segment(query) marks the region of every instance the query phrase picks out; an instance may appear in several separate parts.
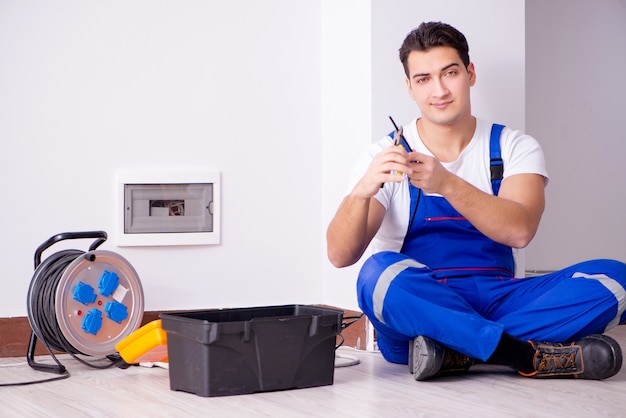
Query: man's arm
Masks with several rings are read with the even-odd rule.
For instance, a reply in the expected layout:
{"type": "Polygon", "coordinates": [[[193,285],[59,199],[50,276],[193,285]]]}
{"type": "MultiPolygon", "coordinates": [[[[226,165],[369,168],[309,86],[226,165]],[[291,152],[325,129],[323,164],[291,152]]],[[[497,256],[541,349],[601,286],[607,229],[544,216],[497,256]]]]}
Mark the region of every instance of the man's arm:
{"type": "Polygon", "coordinates": [[[418,162],[409,164],[413,170],[409,177],[414,184],[428,193],[437,193],[443,196],[453,207],[486,236],[497,242],[516,248],[523,248],[529,244],[536,232],[545,206],[545,178],[537,174],[519,174],[503,179],[498,196],[494,196],[478,189],[454,174],[447,171],[435,158],[417,153],[410,153],[410,159],[418,162]]]}
{"type": "Polygon", "coordinates": [[[411,172],[407,162],[407,153],[399,147],[391,146],[384,149],[374,157],[366,172],[353,189],[349,195],[344,198],[329,226],[327,232],[327,251],[329,259],[334,266],[343,267],[351,265],[358,261],[382,224],[385,213],[385,207],[373,197],[378,193],[382,184],[386,182],[401,182],[405,177],[397,172],[406,173],[411,172]]]}
{"type": "Polygon", "coordinates": [[[372,197],[364,199],[349,195],[343,200],[327,231],[327,248],[329,260],[336,267],[345,267],[353,264],[359,260],[381,225],[385,214],[385,209],[382,204],[372,197]]]}
{"type": "Polygon", "coordinates": [[[495,241],[516,248],[524,248],[529,244],[536,234],[545,205],[545,178],[537,174],[518,174],[503,180],[498,197],[483,193],[469,185],[465,191],[459,188],[447,195],[448,201],[474,225],[481,232],[495,241]],[[485,196],[478,197],[481,193],[485,196]]]}

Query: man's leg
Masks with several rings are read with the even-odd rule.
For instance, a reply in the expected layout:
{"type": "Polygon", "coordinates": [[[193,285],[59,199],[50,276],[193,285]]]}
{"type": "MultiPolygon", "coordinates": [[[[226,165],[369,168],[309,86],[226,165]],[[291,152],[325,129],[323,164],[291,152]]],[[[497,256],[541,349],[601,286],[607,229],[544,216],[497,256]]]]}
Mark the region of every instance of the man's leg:
{"type": "Polygon", "coordinates": [[[488,320],[476,312],[468,302],[444,283],[441,283],[427,267],[402,254],[391,252],[381,252],[370,257],[362,267],[357,285],[359,304],[385,342],[381,346],[381,352],[391,362],[408,363],[408,343],[419,335],[424,335],[468,356],[484,361],[494,352],[503,331],[503,326],[496,322],[488,320]]]}
{"type": "Polygon", "coordinates": [[[487,317],[504,325],[507,332],[523,340],[531,340],[565,342],[579,339],[591,334],[601,334],[624,320],[626,307],[626,264],[611,260],[595,260],[577,264],[566,269],[542,276],[516,280],[485,290],[497,302],[485,313],[487,317]]]}
{"type": "Polygon", "coordinates": [[[526,376],[543,377],[573,377],[589,379],[604,379],[612,376],[620,370],[622,363],[622,353],[618,343],[602,333],[624,321],[626,306],[626,264],[611,260],[594,260],[581,263],[551,274],[527,279],[499,280],[491,278],[477,279],[481,291],[491,303],[480,308],[487,317],[504,325],[506,331],[491,356],[487,359],[488,363],[508,365],[526,376]]]}
{"type": "MultiPolygon", "coordinates": [[[[615,341],[605,336],[592,336],[567,345],[523,341],[501,331],[498,324],[484,319],[458,294],[439,282],[426,267],[400,254],[383,253],[368,260],[359,277],[359,301],[363,310],[370,318],[384,341],[381,351],[389,361],[404,362],[403,340],[418,335],[412,342],[413,353],[410,369],[419,371],[414,375],[417,381],[437,376],[449,359],[457,359],[458,351],[490,363],[507,365],[527,376],[547,377],[566,376],[593,379],[601,379],[612,376],[620,370],[622,361],[621,349],[615,341]],[[588,366],[585,371],[583,358],[587,359],[588,366]],[[491,340],[481,339],[485,335],[492,336],[491,340]],[[441,301],[437,305],[431,301],[441,301]],[[485,333],[485,328],[493,331],[485,333]]],[[[580,278],[597,275],[587,268],[581,277],[578,272],[571,276],[580,278]]],[[[618,275],[623,271],[619,263],[614,266],[618,275]]],[[[522,296],[518,302],[522,307],[526,302],[522,296]]],[[[545,286],[544,291],[548,288],[557,286],[545,286]]]]}

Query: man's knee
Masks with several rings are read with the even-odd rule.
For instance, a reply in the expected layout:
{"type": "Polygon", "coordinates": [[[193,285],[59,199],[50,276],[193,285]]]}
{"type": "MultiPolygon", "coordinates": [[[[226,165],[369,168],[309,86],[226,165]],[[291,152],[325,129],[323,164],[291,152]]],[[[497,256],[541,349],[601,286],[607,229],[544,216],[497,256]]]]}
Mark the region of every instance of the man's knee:
{"type": "Polygon", "coordinates": [[[578,264],[581,273],[592,275],[604,275],[619,282],[622,286],[626,285],[626,264],[618,260],[606,259],[600,259],[596,260],[592,260],[578,264]]]}
{"type": "Polygon", "coordinates": [[[357,285],[360,288],[368,285],[373,287],[385,270],[390,266],[400,261],[409,259],[409,257],[403,254],[389,251],[377,253],[369,257],[363,265],[359,273],[357,285]]]}
{"type": "Polygon", "coordinates": [[[606,265],[606,273],[610,277],[615,278],[613,279],[620,281],[623,285],[626,281],[626,264],[620,261],[616,260],[602,260],[606,265]]]}

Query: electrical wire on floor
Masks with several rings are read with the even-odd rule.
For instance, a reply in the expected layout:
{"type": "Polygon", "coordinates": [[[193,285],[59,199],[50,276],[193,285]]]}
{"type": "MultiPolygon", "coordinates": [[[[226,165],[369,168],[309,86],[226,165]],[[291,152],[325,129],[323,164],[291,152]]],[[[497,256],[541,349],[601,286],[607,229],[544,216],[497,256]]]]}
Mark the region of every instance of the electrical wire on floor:
{"type": "Polygon", "coordinates": [[[360,360],[358,357],[341,353],[335,353],[335,363],[334,367],[337,368],[354,366],[360,364],[360,360]]]}
{"type": "MultiPolygon", "coordinates": [[[[4,383],[0,383],[0,387],[24,386],[57,381],[66,379],[70,377],[70,373],[65,370],[63,374],[54,377],[43,379],[37,380],[33,380],[18,382],[4,383]]],[[[21,363],[1,364],[0,368],[10,368],[15,367],[26,366],[29,364],[26,362],[19,362],[21,363]]]]}
{"type": "Polygon", "coordinates": [[[354,316],[344,317],[344,322],[342,323],[342,327],[341,331],[338,336],[340,340],[339,344],[336,345],[335,350],[335,368],[346,367],[352,366],[360,364],[360,360],[355,356],[347,355],[342,353],[338,353],[337,350],[344,345],[345,339],[342,334],[343,330],[344,330],[362,318],[364,314],[357,315],[359,316],[354,316]],[[346,319],[350,322],[345,322],[346,319]]]}
{"type": "Polygon", "coordinates": [[[66,371],[64,375],[57,376],[50,378],[38,380],[20,382],[4,383],[0,383],[0,387],[4,387],[23,386],[45,383],[57,381],[69,378],[70,376],[69,372],[66,371]]]}

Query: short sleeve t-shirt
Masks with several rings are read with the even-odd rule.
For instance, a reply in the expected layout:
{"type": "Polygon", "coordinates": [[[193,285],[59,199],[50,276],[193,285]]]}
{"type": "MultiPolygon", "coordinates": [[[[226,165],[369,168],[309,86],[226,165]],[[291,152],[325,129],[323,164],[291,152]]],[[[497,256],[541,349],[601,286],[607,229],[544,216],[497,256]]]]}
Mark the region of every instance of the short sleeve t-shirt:
{"type": "MultiPolygon", "coordinates": [[[[372,252],[387,251],[400,251],[408,225],[410,206],[409,190],[407,184],[407,178],[402,183],[386,183],[374,197],[387,209],[381,227],[372,241],[372,252]]],[[[490,142],[491,123],[477,119],[475,132],[471,140],[455,161],[442,163],[445,168],[482,191],[492,194],[489,150],[490,142]]],[[[539,144],[534,138],[519,131],[505,127],[501,136],[501,149],[504,168],[503,179],[518,174],[539,174],[548,179],[543,152],[539,144]]],[[[385,148],[393,144],[391,137],[387,136],[372,145],[362,154],[353,167],[348,186],[348,194],[365,173],[375,155],[385,148]]],[[[433,156],[418,135],[416,119],[402,128],[405,138],[414,151],[433,156]]]]}

